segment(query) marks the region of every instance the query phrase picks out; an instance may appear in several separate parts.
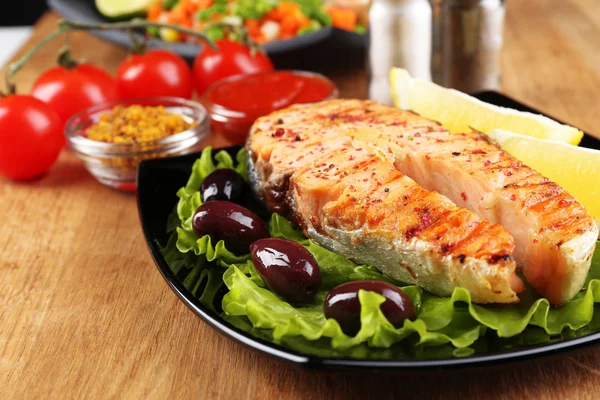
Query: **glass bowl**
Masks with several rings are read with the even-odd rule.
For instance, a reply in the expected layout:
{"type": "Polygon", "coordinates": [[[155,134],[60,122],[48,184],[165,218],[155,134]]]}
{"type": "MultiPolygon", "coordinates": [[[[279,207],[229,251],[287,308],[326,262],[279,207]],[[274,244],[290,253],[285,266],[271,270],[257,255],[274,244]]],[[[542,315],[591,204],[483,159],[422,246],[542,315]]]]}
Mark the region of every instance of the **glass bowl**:
{"type": "Polygon", "coordinates": [[[201,142],[210,133],[210,125],[207,110],[200,104],[186,99],[171,97],[147,97],[122,100],[109,102],[89,108],[73,116],[67,123],[65,127],[65,133],[69,146],[78,158],[82,160],[88,170],[99,182],[116,189],[128,191],[134,191],[136,187],[135,183],[137,166],[142,160],[166,157],[185,154],[200,150],[201,142]],[[185,131],[150,142],[129,144],[100,142],[86,138],[87,129],[99,120],[100,115],[111,111],[116,106],[126,107],[131,105],[154,106],[162,106],[169,112],[180,115],[188,122],[196,121],[196,125],[185,131]]]}
{"type": "MultiPolygon", "coordinates": [[[[238,81],[246,79],[249,75],[242,74],[224,78],[216,82],[210,86],[200,100],[210,114],[210,123],[215,133],[224,137],[230,142],[234,144],[243,144],[250,129],[256,119],[280,108],[276,107],[267,112],[243,111],[232,109],[220,104],[211,101],[212,94],[224,86],[234,84],[238,81]]],[[[277,73],[287,72],[293,75],[321,80],[327,84],[330,88],[329,93],[318,101],[337,99],[339,94],[336,84],[325,76],[317,73],[297,70],[278,70],[276,71],[253,74],[255,76],[277,73]]],[[[254,96],[261,96],[258,88],[256,93],[248,93],[254,96]]]]}

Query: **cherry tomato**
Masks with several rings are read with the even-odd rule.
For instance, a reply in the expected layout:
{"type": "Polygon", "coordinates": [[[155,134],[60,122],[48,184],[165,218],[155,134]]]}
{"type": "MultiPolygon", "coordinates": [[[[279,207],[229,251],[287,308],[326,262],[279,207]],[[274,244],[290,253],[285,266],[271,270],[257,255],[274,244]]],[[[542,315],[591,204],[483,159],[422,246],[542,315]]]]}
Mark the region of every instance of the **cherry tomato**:
{"type": "Polygon", "coordinates": [[[163,50],[154,50],[143,54],[134,54],[122,62],[117,69],[116,79],[118,95],[120,99],[153,96],[168,96],[186,98],[191,98],[193,89],[192,84],[192,71],[184,59],[171,51],[163,50]]]}
{"type": "Polygon", "coordinates": [[[64,139],[60,117],[49,105],[31,96],[15,95],[10,95],[0,98],[0,174],[15,180],[27,180],[38,176],[47,171],[56,160],[64,143],[64,139]]]}
{"type": "Polygon", "coordinates": [[[45,71],[35,82],[30,95],[43,101],[56,111],[64,125],[71,116],[89,107],[117,99],[115,83],[112,77],[106,72],[99,68],[92,65],[83,63],[71,68],[67,68],[60,66],[45,71]]]}
{"type": "Polygon", "coordinates": [[[218,80],[229,76],[248,73],[264,72],[273,71],[274,69],[272,62],[264,53],[258,51],[253,55],[248,47],[238,42],[231,41],[226,39],[216,40],[217,52],[208,46],[204,46],[200,53],[196,57],[193,67],[194,82],[194,86],[198,95],[202,95],[210,85],[218,80]]]}

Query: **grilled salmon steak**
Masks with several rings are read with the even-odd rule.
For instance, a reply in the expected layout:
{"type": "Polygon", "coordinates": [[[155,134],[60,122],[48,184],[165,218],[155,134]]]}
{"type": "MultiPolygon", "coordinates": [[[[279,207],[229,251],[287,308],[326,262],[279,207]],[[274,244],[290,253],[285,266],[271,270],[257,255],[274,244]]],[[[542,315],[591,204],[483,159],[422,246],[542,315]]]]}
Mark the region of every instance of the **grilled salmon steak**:
{"type": "Polygon", "coordinates": [[[481,303],[508,303],[518,301],[517,293],[523,289],[523,284],[515,274],[515,266],[519,266],[530,284],[553,304],[560,305],[571,299],[583,286],[590,264],[598,233],[594,219],[576,200],[556,184],[543,177],[506,153],[479,133],[452,134],[437,123],[414,114],[368,101],[352,100],[336,100],[310,105],[294,106],[259,119],[252,128],[247,144],[251,185],[270,210],[292,218],[316,242],[358,262],[373,265],[387,275],[408,283],[414,283],[438,295],[449,295],[456,286],[468,289],[474,301],[481,303]]]}

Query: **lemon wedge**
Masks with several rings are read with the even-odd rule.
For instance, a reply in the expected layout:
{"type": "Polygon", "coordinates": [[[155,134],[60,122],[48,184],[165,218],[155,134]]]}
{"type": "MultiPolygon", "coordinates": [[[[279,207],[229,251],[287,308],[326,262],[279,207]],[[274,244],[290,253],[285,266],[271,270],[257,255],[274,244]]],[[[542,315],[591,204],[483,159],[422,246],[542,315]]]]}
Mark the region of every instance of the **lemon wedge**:
{"type": "Polygon", "coordinates": [[[583,136],[582,132],[576,128],[561,124],[544,116],[501,107],[483,102],[473,97],[458,91],[441,87],[431,82],[412,78],[406,70],[394,67],[390,72],[391,90],[395,106],[402,109],[410,110],[430,119],[440,122],[444,127],[452,132],[468,132],[472,128],[485,133],[493,129],[501,129],[541,139],[571,144],[578,145],[583,136]]]}
{"type": "Polygon", "coordinates": [[[557,183],[577,199],[594,217],[598,223],[600,219],[600,172],[600,151],[566,144],[539,139],[502,130],[492,130],[486,134],[494,140],[507,152],[538,172],[557,183]]]}

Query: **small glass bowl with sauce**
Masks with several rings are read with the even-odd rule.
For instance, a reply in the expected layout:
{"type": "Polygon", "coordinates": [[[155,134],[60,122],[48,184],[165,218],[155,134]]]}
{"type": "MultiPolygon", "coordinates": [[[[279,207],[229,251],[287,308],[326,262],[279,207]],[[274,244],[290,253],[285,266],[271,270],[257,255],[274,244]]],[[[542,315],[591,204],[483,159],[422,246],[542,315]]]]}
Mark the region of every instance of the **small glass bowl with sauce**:
{"type": "MultiPolygon", "coordinates": [[[[142,160],[187,154],[201,149],[202,141],[210,132],[208,113],[202,105],[190,100],[171,97],[147,97],[113,101],[89,108],[73,116],[66,124],[65,133],[69,146],[77,157],[81,159],[90,173],[100,182],[113,188],[126,191],[134,191],[136,187],[136,178],[137,166],[142,160]],[[146,137],[138,142],[135,136],[129,129],[141,129],[140,125],[124,124],[122,118],[118,118],[119,124],[115,122],[115,140],[109,141],[106,135],[98,140],[93,140],[88,137],[89,128],[98,128],[102,120],[106,130],[113,128],[106,126],[106,118],[114,117],[116,112],[121,112],[140,105],[147,111],[160,110],[153,115],[156,123],[157,115],[169,119],[163,124],[154,124],[153,128],[165,129],[169,126],[171,130],[181,127],[182,131],[165,136],[166,131],[158,132],[154,130],[152,135],[144,131],[146,137]]],[[[104,135],[96,133],[92,136],[97,138],[104,135]]]]}
{"type": "Polygon", "coordinates": [[[211,126],[215,133],[221,135],[233,144],[243,144],[252,125],[256,119],[277,110],[301,103],[311,103],[338,98],[338,90],[335,84],[325,76],[317,73],[291,70],[292,71],[276,71],[228,77],[220,80],[211,85],[201,100],[210,114],[211,126]]]}

